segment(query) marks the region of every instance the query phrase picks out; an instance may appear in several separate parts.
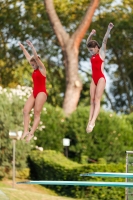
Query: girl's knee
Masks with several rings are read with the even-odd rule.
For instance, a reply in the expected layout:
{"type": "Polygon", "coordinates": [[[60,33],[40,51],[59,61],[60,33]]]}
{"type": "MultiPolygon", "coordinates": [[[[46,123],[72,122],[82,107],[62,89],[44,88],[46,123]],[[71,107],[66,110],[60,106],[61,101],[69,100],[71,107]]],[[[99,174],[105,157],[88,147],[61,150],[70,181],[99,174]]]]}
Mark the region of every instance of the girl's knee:
{"type": "Polygon", "coordinates": [[[96,102],[92,101],[91,100],[90,105],[94,105],[95,103],[96,102]]]}
{"type": "Polygon", "coordinates": [[[102,99],[96,96],[94,99],[94,103],[97,104],[95,103],[100,103],[101,100],[102,99]]]}
{"type": "Polygon", "coordinates": [[[23,111],[23,115],[28,115],[30,113],[29,110],[28,110],[24,108],[23,111]]]}
{"type": "Polygon", "coordinates": [[[92,98],[90,100],[90,105],[93,105],[95,100],[96,99],[92,98]]]}
{"type": "Polygon", "coordinates": [[[39,117],[40,117],[40,111],[36,110],[34,112],[34,116],[39,117]]]}

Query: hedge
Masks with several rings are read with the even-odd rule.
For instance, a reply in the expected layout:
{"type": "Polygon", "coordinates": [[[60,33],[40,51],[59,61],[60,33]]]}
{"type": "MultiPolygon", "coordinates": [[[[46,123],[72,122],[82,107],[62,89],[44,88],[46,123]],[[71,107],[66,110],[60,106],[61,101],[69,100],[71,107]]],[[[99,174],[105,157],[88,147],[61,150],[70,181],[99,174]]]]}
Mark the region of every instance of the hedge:
{"type": "MultiPolygon", "coordinates": [[[[79,164],[68,159],[62,154],[59,152],[46,150],[46,151],[41,152],[37,151],[32,151],[28,159],[28,163],[30,168],[30,178],[33,180],[49,180],[76,181],[110,181],[117,181],[121,182],[126,180],[125,179],[119,178],[113,178],[87,177],[81,177],[80,174],[83,173],[94,172],[98,171],[105,172],[124,172],[126,167],[122,164],[88,164],[85,165],[79,164]]],[[[124,199],[124,188],[108,187],[91,187],[85,186],[87,187],[77,186],[46,186],[56,191],[59,195],[62,195],[77,198],[86,198],[90,200],[98,200],[102,199],[103,200],[119,200],[124,199]]]]}

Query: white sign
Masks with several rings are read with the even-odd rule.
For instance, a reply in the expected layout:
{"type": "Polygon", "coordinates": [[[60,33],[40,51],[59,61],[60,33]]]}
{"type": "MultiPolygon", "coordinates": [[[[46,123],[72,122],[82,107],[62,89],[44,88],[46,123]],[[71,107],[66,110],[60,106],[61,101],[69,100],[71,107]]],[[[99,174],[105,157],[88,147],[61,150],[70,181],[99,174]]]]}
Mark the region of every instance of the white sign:
{"type": "Polygon", "coordinates": [[[63,138],[63,146],[70,146],[70,139],[68,138],[63,138]]]}

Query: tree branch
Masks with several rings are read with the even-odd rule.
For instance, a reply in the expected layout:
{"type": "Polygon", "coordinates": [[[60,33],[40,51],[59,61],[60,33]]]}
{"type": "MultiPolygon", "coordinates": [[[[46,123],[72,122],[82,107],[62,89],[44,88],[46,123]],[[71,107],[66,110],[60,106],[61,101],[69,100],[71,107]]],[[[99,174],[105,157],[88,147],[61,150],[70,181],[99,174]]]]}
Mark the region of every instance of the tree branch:
{"type": "Polygon", "coordinates": [[[84,36],[92,21],[92,18],[97,7],[98,7],[100,0],[91,0],[90,5],[89,5],[85,15],[76,31],[75,32],[72,36],[72,38],[75,38],[74,43],[74,45],[77,49],[80,45],[81,41],[82,40],[84,36]]]}
{"type": "Polygon", "coordinates": [[[66,42],[69,38],[69,34],[67,34],[63,27],[63,25],[62,25],[58,16],[55,10],[55,9],[54,5],[53,0],[44,0],[44,4],[46,8],[46,11],[48,15],[50,21],[53,29],[56,35],[61,46],[62,47],[64,46],[65,40],[66,42]]]}

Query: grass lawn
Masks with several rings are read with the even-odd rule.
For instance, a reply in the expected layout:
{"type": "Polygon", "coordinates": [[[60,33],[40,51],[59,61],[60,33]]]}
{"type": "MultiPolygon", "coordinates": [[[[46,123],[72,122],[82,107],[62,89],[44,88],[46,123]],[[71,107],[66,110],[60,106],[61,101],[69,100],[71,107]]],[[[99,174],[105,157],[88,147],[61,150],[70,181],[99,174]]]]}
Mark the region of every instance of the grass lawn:
{"type": "MultiPolygon", "coordinates": [[[[59,196],[54,192],[42,186],[38,185],[26,185],[22,184],[16,185],[15,189],[13,188],[12,187],[12,180],[2,180],[4,181],[0,181],[0,190],[11,200],[75,200],[72,198],[70,198],[59,196]]],[[[17,180],[15,181],[19,181],[21,180],[17,180]]]]}

